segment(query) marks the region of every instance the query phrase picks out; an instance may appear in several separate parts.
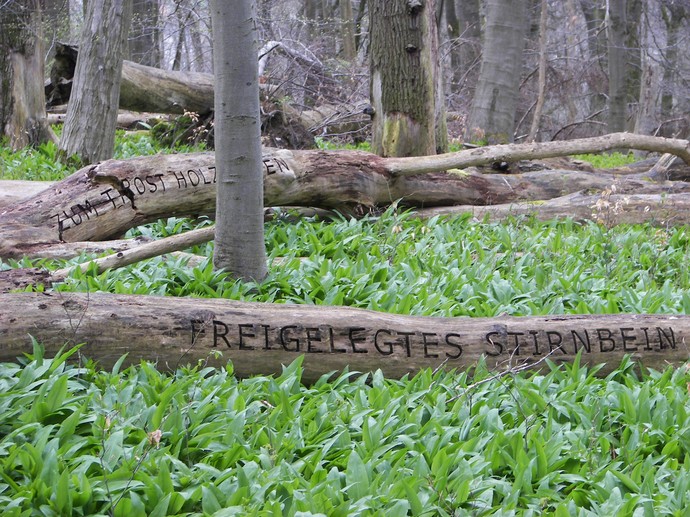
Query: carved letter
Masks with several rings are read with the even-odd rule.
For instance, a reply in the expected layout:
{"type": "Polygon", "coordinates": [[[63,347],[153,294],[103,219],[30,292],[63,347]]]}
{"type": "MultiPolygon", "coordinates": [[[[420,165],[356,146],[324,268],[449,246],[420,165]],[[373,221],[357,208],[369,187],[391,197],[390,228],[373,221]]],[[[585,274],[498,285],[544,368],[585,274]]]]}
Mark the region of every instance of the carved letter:
{"type": "Polygon", "coordinates": [[[600,350],[602,352],[610,352],[615,350],[615,340],[611,338],[612,333],[609,329],[603,328],[599,328],[601,329],[596,329],[599,340],[600,350]],[[610,343],[610,347],[605,347],[604,342],[610,343]]]}
{"type": "Polygon", "coordinates": [[[447,358],[456,359],[460,357],[463,353],[463,349],[461,343],[455,343],[451,341],[451,338],[461,338],[460,334],[453,333],[446,334],[445,339],[446,344],[456,349],[458,351],[454,354],[447,352],[445,354],[447,358]]]}
{"type": "Polygon", "coordinates": [[[226,336],[227,336],[229,330],[227,325],[221,321],[217,320],[213,320],[214,332],[213,347],[218,347],[219,338],[222,339],[229,349],[231,346],[226,336]]]}
{"type": "Polygon", "coordinates": [[[354,332],[358,332],[366,330],[366,328],[360,327],[350,327],[348,330],[348,334],[353,353],[368,353],[368,350],[364,349],[359,349],[355,346],[357,342],[362,342],[367,338],[363,337],[354,337],[353,334],[354,332]]]}
{"type": "Polygon", "coordinates": [[[620,328],[623,344],[623,350],[627,352],[632,352],[637,351],[638,348],[637,345],[629,347],[627,343],[636,341],[636,335],[628,335],[627,333],[636,329],[632,328],[620,328]]]}

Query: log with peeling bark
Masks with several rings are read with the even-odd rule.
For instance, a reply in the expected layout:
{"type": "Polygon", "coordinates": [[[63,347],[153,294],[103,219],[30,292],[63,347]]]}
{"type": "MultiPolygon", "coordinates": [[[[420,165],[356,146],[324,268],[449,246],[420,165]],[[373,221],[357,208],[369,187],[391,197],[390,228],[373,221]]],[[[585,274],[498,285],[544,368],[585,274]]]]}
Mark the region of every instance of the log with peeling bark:
{"type": "MultiPolygon", "coordinates": [[[[401,200],[404,206],[417,207],[464,205],[514,204],[546,200],[585,190],[593,193],[617,185],[617,194],[663,194],[665,198],[643,205],[673,211],[675,205],[667,203],[668,195],[676,195],[680,207],[690,184],[683,182],[652,183],[644,174],[628,174],[622,182],[616,175],[575,171],[547,170],[514,175],[477,173],[460,168],[498,160],[512,160],[530,156],[537,158],[565,153],[580,153],[626,145],[652,150],[673,152],[689,162],[688,141],[630,135],[623,133],[597,138],[539,144],[497,146],[430,157],[385,159],[369,153],[356,151],[295,151],[266,149],[264,156],[264,197],[266,206],[308,206],[360,213],[401,200]]],[[[29,253],[36,245],[117,238],[132,227],[165,217],[211,215],[215,212],[215,167],[213,153],[144,156],[127,160],[111,160],[87,167],[30,198],[4,209],[0,214],[0,257],[15,257],[29,253]]],[[[684,220],[684,213],[650,214],[644,210],[638,214],[645,220],[684,220]]]]}
{"type": "Polygon", "coordinates": [[[352,371],[366,372],[380,369],[388,376],[399,377],[426,367],[454,369],[467,368],[483,358],[491,369],[518,368],[522,365],[539,363],[547,357],[556,363],[572,361],[579,351],[585,364],[605,363],[608,369],[617,366],[624,355],[629,354],[646,367],[661,369],[670,364],[678,366],[689,359],[690,315],[594,315],[475,318],[446,318],[403,316],[342,307],[279,305],[203,299],[53,292],[0,294],[0,360],[13,360],[32,348],[31,336],[53,353],[64,346],[82,344],[81,354],[100,362],[106,369],[126,353],[130,363],[143,359],[157,362],[160,368],[174,368],[199,361],[221,366],[231,359],[238,376],[280,372],[282,366],[303,355],[306,380],[313,380],[323,374],[348,367],[352,371]]]}

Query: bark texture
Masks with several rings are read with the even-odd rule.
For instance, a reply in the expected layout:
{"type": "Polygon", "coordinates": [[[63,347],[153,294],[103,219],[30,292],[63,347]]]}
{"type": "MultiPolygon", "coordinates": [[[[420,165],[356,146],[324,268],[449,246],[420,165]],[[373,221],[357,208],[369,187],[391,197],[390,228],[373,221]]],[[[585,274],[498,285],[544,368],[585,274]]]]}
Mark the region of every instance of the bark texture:
{"type": "Polygon", "coordinates": [[[639,28],[641,47],[641,71],[638,112],[635,122],[635,132],[641,134],[654,134],[661,121],[661,101],[664,91],[663,83],[664,61],[663,49],[666,49],[668,42],[667,30],[663,15],[664,8],[661,2],[654,0],[645,0],[642,5],[639,28]]]}
{"type": "Polygon", "coordinates": [[[400,377],[426,367],[465,368],[484,357],[489,368],[500,369],[535,363],[547,357],[556,363],[572,361],[579,351],[585,364],[606,363],[610,371],[627,353],[646,367],[664,368],[669,364],[681,364],[689,358],[690,316],[640,315],[506,317],[488,318],[444,318],[403,316],[342,307],[277,305],[214,300],[145,296],[127,296],[93,293],[16,293],[0,295],[0,361],[13,360],[22,353],[31,351],[31,336],[45,345],[48,353],[54,353],[63,346],[84,343],[80,353],[108,368],[125,353],[130,364],[143,359],[157,362],[160,368],[172,368],[207,360],[214,365],[223,365],[230,359],[238,376],[279,373],[282,366],[304,355],[305,380],[314,380],[326,373],[348,367],[352,371],[366,372],[381,369],[387,376],[400,377]],[[215,358],[212,352],[221,352],[223,357],[215,358]]]}
{"type": "Polygon", "coordinates": [[[626,43],[627,24],[626,9],[627,4],[626,0],[609,0],[607,4],[606,21],[608,77],[608,132],[625,131],[626,113],[626,70],[627,58],[626,43]]]}
{"type": "Polygon", "coordinates": [[[216,221],[214,263],[215,269],[225,269],[236,278],[261,281],[267,274],[263,212],[264,202],[258,72],[257,53],[256,13],[251,0],[242,0],[231,4],[222,0],[216,0],[211,3],[214,38],[215,110],[214,119],[216,153],[217,188],[215,217],[216,221]]]}
{"type": "Polygon", "coordinates": [[[77,61],[70,100],[60,145],[61,150],[67,157],[75,155],[85,164],[92,163],[111,158],[113,154],[123,56],[131,18],[132,0],[104,0],[99,2],[93,1],[88,3],[80,44],[81,53],[77,61]]]}
{"type": "Polygon", "coordinates": [[[374,0],[370,6],[371,61],[370,66],[370,95],[374,113],[372,131],[372,151],[381,156],[413,156],[430,155],[447,149],[445,119],[442,100],[443,85],[438,60],[438,46],[435,16],[435,4],[433,0],[423,2],[408,0],[374,0]]]}
{"type": "Polygon", "coordinates": [[[480,74],[475,93],[469,119],[467,123],[465,141],[485,140],[491,144],[512,142],[514,138],[515,118],[523,58],[523,51],[527,26],[527,0],[487,0],[486,5],[486,25],[480,74]]]}
{"type": "Polygon", "coordinates": [[[23,2],[13,1],[5,2],[0,8],[0,136],[7,136],[12,149],[20,149],[29,145],[36,146],[47,141],[57,141],[46,119],[45,100],[43,89],[43,50],[41,28],[41,12],[39,0],[28,0],[23,2]]]}

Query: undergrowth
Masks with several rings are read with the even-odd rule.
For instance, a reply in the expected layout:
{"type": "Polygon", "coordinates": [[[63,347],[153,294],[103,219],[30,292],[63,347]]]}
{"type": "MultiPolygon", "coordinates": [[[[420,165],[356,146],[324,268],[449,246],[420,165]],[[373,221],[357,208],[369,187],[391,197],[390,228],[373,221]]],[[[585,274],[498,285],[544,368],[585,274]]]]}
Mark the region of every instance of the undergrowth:
{"type": "MultiPolygon", "coordinates": [[[[57,160],[58,148],[56,144],[49,142],[36,147],[27,147],[17,151],[13,151],[6,145],[6,141],[0,141],[0,180],[58,181],[76,171],[74,165],[61,163],[57,160]]],[[[178,145],[173,148],[163,147],[145,132],[126,132],[119,129],[116,133],[114,159],[124,159],[136,156],[142,156],[160,153],[205,151],[203,144],[192,147],[185,145],[178,145]]]]}
{"type": "MultiPolygon", "coordinates": [[[[279,375],[237,379],[231,365],[215,370],[200,363],[164,373],[148,362],[124,369],[122,359],[110,373],[83,359],[76,348],[49,359],[37,343],[32,353],[15,364],[0,364],[0,509],[3,515],[106,515],[127,517],[177,515],[479,516],[484,515],[684,515],[690,505],[690,430],[687,369],[639,374],[627,358],[606,378],[576,363],[513,375],[492,375],[481,363],[470,372],[422,371],[410,379],[387,379],[380,373],[326,375],[310,386],[303,384],[300,358],[279,375]]],[[[408,314],[448,316],[478,316],[622,312],[690,314],[690,235],[686,227],[612,226],[519,218],[495,225],[465,217],[420,220],[392,207],[379,217],[330,221],[276,219],[265,226],[270,275],[262,283],[239,283],[211,266],[212,243],[187,250],[202,257],[200,265],[188,265],[189,256],[156,258],[104,274],[74,273],[57,290],[229,298],[249,301],[344,305],[408,314]]],[[[50,161],[56,150],[49,146],[12,154],[0,146],[1,179],[59,179],[70,172],[50,161]]],[[[158,238],[209,224],[170,218],[129,232],[158,238]]],[[[117,151],[120,157],[160,152],[147,137],[122,137],[117,151]]],[[[53,269],[90,259],[86,255],[70,261],[0,261],[0,269],[37,266],[53,269]]]]}
{"type": "MultiPolygon", "coordinates": [[[[128,293],[221,298],[262,302],[343,305],[403,314],[447,316],[545,315],[549,314],[676,313],[690,314],[690,235],[685,227],[659,228],[648,225],[620,225],[608,229],[597,223],[577,224],[570,220],[543,223],[529,218],[517,218],[498,225],[475,221],[468,217],[421,220],[391,208],[380,216],[358,220],[342,218],[335,221],[302,220],[295,223],[279,219],[265,226],[270,275],[261,283],[244,283],[230,279],[223,271],[214,271],[211,259],[213,248],[212,243],[189,250],[203,257],[200,265],[186,266],[188,258],[160,257],[101,274],[76,273],[56,288],[65,291],[128,293]]],[[[171,219],[138,230],[156,238],[196,227],[189,220],[171,219]]],[[[50,268],[63,267],[64,262],[40,261],[41,266],[50,268]]],[[[30,266],[32,262],[8,262],[4,267],[30,266]]],[[[69,264],[88,259],[82,256],[69,264]]]]}
{"type": "Polygon", "coordinates": [[[492,377],[479,365],[474,374],[422,371],[411,379],[387,380],[380,372],[359,376],[347,372],[323,377],[311,386],[302,385],[299,359],[274,378],[262,376],[239,381],[231,368],[185,367],[166,375],[147,362],[122,370],[119,362],[111,372],[66,363],[75,349],[48,360],[37,346],[21,364],[0,364],[0,505],[3,515],[107,515],[132,517],[174,515],[384,516],[581,515],[683,515],[690,504],[690,415],[687,404],[689,375],[683,370],[668,370],[638,377],[628,359],[604,379],[576,363],[524,375],[492,377]]]}

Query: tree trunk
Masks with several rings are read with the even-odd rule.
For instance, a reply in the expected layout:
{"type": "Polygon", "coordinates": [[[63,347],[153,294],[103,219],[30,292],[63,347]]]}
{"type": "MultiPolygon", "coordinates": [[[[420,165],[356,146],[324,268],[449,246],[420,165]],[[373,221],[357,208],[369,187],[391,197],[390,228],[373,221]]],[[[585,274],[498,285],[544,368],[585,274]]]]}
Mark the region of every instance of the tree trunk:
{"type": "Polygon", "coordinates": [[[484,41],[482,62],[479,80],[476,88],[471,111],[466,128],[465,141],[486,141],[490,144],[512,142],[514,138],[515,120],[523,58],[523,51],[527,26],[527,0],[487,0],[486,5],[486,27],[483,40],[484,41]]]}
{"type": "Polygon", "coordinates": [[[627,22],[626,17],[626,0],[608,0],[607,5],[606,27],[608,56],[607,55],[609,84],[608,91],[609,96],[608,109],[608,129],[609,133],[624,131],[626,124],[626,66],[627,62],[626,41],[627,22]]]}
{"type": "Polygon", "coordinates": [[[537,136],[540,128],[540,123],[546,96],[547,42],[547,26],[548,4],[548,0],[541,0],[541,7],[539,29],[539,54],[538,77],[538,88],[537,99],[534,110],[532,122],[527,140],[529,142],[533,142],[537,140],[537,136]]]}
{"type": "Polygon", "coordinates": [[[424,3],[417,0],[375,0],[370,5],[370,76],[370,92],[373,109],[372,150],[380,156],[418,156],[444,152],[447,148],[447,136],[443,98],[443,87],[438,59],[438,46],[435,16],[435,1],[429,0],[424,3]]]}
{"type": "Polygon", "coordinates": [[[187,111],[204,115],[213,110],[214,102],[214,94],[213,75],[197,72],[189,72],[169,71],[125,61],[123,65],[119,104],[120,108],[138,111],[181,114],[187,111]]]}
{"type": "Polygon", "coordinates": [[[244,0],[231,4],[223,0],[215,0],[211,3],[214,40],[214,67],[216,94],[214,119],[217,181],[214,268],[227,270],[236,278],[260,281],[267,275],[264,235],[263,204],[263,174],[258,77],[256,15],[252,0],[244,0]]]}
{"type": "Polygon", "coordinates": [[[123,56],[131,16],[132,0],[93,0],[89,2],[80,45],[80,54],[77,61],[71,96],[60,145],[61,152],[67,157],[77,156],[82,163],[87,164],[111,158],[113,154],[123,56]]]}
{"type": "Polygon", "coordinates": [[[354,18],[351,0],[339,0],[341,24],[341,37],[343,48],[343,58],[349,63],[353,63],[356,57],[354,18]]]}
{"type": "Polygon", "coordinates": [[[667,37],[666,26],[662,14],[662,4],[656,0],[646,0],[642,3],[641,18],[639,25],[640,37],[641,72],[640,88],[637,115],[635,122],[635,133],[652,135],[660,127],[661,103],[663,92],[664,50],[667,46],[667,37]]]}
{"type": "Polygon", "coordinates": [[[460,50],[460,61],[463,72],[475,63],[479,56],[479,51],[481,43],[481,31],[480,0],[455,0],[459,18],[462,43],[460,50]]]}
{"type": "Polygon", "coordinates": [[[41,13],[39,0],[29,0],[22,2],[10,0],[0,7],[0,136],[8,136],[10,147],[17,150],[30,145],[36,146],[44,142],[57,140],[46,119],[45,100],[43,81],[44,61],[41,30],[41,13]]]}
{"type": "MultiPolygon", "coordinates": [[[[669,195],[689,191],[687,182],[654,184],[645,174],[627,175],[623,181],[617,175],[552,169],[519,174],[484,174],[460,168],[487,163],[574,154],[628,147],[678,154],[690,165],[690,144],[686,141],[614,133],[603,137],[562,142],[499,146],[426,157],[384,159],[370,153],[354,151],[306,151],[266,150],[263,159],[265,206],[308,206],[339,210],[345,213],[363,214],[402,199],[403,206],[483,205],[547,200],[581,190],[603,191],[615,184],[620,195],[656,193],[662,214],[642,211],[637,215],[643,220],[684,221],[688,218],[665,201],[669,195]]],[[[49,244],[109,239],[120,236],[131,228],[163,217],[209,215],[215,213],[216,175],[213,153],[145,156],[128,160],[111,160],[81,170],[33,197],[0,212],[0,257],[17,257],[27,252],[37,243],[49,244]]]]}
{"type": "Polygon", "coordinates": [[[662,369],[669,364],[680,365],[687,361],[687,349],[683,344],[690,339],[690,315],[591,315],[477,318],[450,318],[403,316],[345,307],[247,303],[233,301],[144,296],[128,296],[97,293],[0,293],[0,307],[12,307],[12,311],[0,311],[0,361],[10,361],[31,350],[33,338],[44,345],[49,354],[54,354],[65,345],[84,344],[79,352],[107,369],[126,353],[128,365],[143,360],[156,361],[161,368],[174,368],[207,360],[210,365],[223,366],[230,360],[237,376],[280,373],[282,366],[303,355],[304,381],[312,381],[326,373],[348,367],[350,371],[367,372],[381,369],[386,376],[397,377],[414,373],[421,368],[467,368],[483,358],[490,369],[519,369],[540,364],[547,358],[557,363],[573,361],[579,351],[584,365],[606,363],[610,372],[627,353],[646,367],[662,369]]]}

